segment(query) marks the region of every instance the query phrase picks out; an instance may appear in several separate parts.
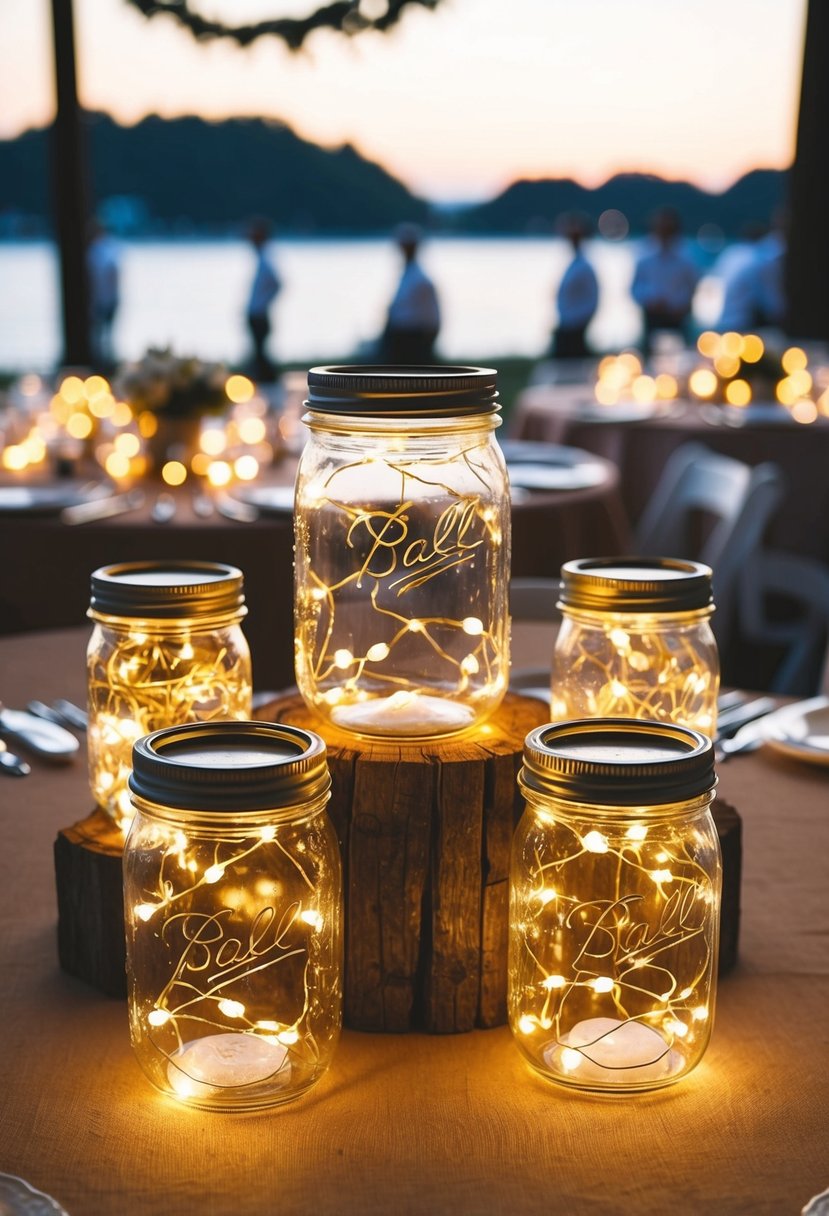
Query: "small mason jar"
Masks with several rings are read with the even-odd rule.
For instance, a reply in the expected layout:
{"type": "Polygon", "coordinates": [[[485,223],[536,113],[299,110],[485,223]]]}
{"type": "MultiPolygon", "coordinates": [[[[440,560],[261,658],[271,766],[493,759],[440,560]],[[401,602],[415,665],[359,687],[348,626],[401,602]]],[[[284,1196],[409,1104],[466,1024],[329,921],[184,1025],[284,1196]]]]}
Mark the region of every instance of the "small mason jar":
{"type": "Polygon", "coordinates": [[[307,704],[326,720],[357,735],[420,739],[450,735],[480,724],[499,707],[508,681],[508,587],[510,552],[510,501],[504,460],[493,434],[498,425],[497,374],[488,368],[328,367],[310,370],[308,411],[303,419],[311,432],[299,465],[296,487],[295,623],[297,684],[307,704]]]}
{"type": "Polygon", "coordinates": [[[209,562],[160,562],[142,561],[101,567],[92,574],[89,617],[95,622],[87,649],[88,753],[90,787],[96,803],[126,831],[132,816],[127,785],[135,739],[163,727],[196,720],[251,718],[251,659],[241,623],[245,613],[242,572],[235,567],[209,562]]]}
{"type": "Polygon", "coordinates": [[[708,737],[684,727],[630,719],[593,719],[545,725],[527,735],[519,784],[527,804],[513,841],[510,881],[508,1002],[511,1031],[524,1058],[543,1077],[576,1088],[618,1093],[662,1087],[680,1079],[698,1063],[708,1043],[713,1021],[719,938],[721,864],[719,840],[709,807],[714,795],[713,744],[708,737]]]}
{"type": "Polygon", "coordinates": [[[717,645],[710,624],[713,607],[710,567],[676,558],[582,558],[562,565],[559,606],[563,617],[554,648],[551,682],[551,717],[554,721],[592,716],[649,718],[689,726],[713,737],[716,729],[719,664],[717,645]]]}
{"type": "Polygon", "coordinates": [[[265,721],[188,724],[156,732],[136,742],[130,786],[135,814],[124,849],[124,878],[129,1014],[132,1044],[144,1072],[158,1089],[188,1104],[215,1110],[248,1110],[287,1102],[311,1087],[328,1067],[340,1033],[342,1002],[342,890],[340,855],[335,833],[325,809],[330,787],[325,745],[316,733],[265,721]]]}

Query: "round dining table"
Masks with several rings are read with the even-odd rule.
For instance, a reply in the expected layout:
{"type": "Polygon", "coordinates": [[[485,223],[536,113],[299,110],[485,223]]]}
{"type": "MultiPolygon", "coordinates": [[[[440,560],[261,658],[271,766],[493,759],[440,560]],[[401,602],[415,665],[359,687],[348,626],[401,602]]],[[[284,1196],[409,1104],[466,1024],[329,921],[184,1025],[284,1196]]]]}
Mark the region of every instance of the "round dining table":
{"type": "Polygon", "coordinates": [[[809,424],[797,423],[783,406],[761,403],[747,408],[719,407],[692,401],[679,401],[657,407],[633,402],[601,407],[595,400],[591,385],[567,386],[535,385],[524,391],[517,400],[508,425],[509,433],[519,440],[571,445],[612,461],[619,471],[621,497],[630,522],[637,523],[673,450],[690,441],[753,466],[771,460],[783,471],[786,494],[768,526],[766,540],[770,546],[829,562],[829,418],[821,416],[809,424]]]}
{"type": "MultiPolygon", "coordinates": [[[[29,777],[0,777],[3,874],[0,891],[0,1169],[51,1195],[70,1216],[258,1216],[274,1212],[303,1216],[434,1216],[439,1213],[545,1216],[679,1214],[794,1216],[829,1183],[826,1095],[829,1090],[829,904],[825,872],[829,847],[829,768],[794,761],[768,748],[729,760],[719,770],[719,795],[738,810],[743,825],[742,904],[737,967],[721,979],[712,1040],[699,1068],[666,1090],[608,1099],[555,1088],[526,1069],[505,1027],[447,1036],[344,1033],[330,1070],[308,1096],[271,1112],[220,1115],[184,1108],[153,1090],[131,1052],[126,1006],[61,971],[57,956],[53,847],[57,834],[90,811],[81,736],[81,752],[72,763],[49,765],[32,757],[29,777]]],[[[84,700],[85,627],[0,637],[0,695],[7,706],[23,707],[30,698],[84,700]]],[[[515,663],[525,665],[552,647],[550,626],[515,627],[515,663]]]]}

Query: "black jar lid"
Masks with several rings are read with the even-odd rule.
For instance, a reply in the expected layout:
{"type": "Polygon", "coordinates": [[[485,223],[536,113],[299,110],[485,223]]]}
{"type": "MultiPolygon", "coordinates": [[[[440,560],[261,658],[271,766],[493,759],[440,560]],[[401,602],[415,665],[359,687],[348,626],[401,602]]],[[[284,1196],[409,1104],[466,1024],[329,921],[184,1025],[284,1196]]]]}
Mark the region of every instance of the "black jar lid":
{"type": "Polygon", "coordinates": [[[137,740],[132,749],[133,770],[128,784],[134,795],[157,806],[187,811],[246,812],[297,806],[325,794],[330,785],[325,742],[313,732],[285,724],[253,721],[211,721],[164,728],[137,740]]]}
{"type": "Polygon", "coordinates": [[[115,564],[99,568],[91,576],[90,614],[119,617],[158,618],[209,618],[244,612],[243,573],[234,566],[204,561],[135,561],[115,564]]]}
{"type": "Polygon", "coordinates": [[[710,791],[716,783],[712,739],[688,727],[633,718],[597,718],[564,721],[535,728],[526,738],[519,782],[528,790],[577,803],[615,807],[662,805],[692,799],[710,791]]]}
{"type": "Polygon", "coordinates": [[[487,368],[464,366],[329,365],[312,368],[308,374],[308,407],[318,413],[356,415],[370,417],[444,417],[494,413],[498,411],[497,371],[487,368]]]}
{"type": "Polygon", "coordinates": [[[712,569],[706,565],[689,560],[632,556],[580,559],[567,562],[561,568],[559,607],[592,611],[651,613],[691,611],[712,607],[712,569]]]}

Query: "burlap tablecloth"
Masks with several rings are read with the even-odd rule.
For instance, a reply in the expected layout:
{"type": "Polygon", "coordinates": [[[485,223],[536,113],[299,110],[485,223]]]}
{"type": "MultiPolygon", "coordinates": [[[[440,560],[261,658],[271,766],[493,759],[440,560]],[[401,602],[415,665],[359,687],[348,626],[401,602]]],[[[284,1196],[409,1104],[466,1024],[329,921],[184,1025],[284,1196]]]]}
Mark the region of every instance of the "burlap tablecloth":
{"type": "MultiPolygon", "coordinates": [[[[530,1075],[504,1030],[448,1037],[344,1035],[331,1071],[308,1097],[272,1113],[242,1116],[208,1114],[179,1107],[152,1090],[131,1055],[124,1004],[103,997],[57,969],[52,844],[58,830],[88,811],[83,761],[61,769],[35,764],[28,779],[0,778],[3,874],[0,883],[0,1170],[20,1175],[58,1199],[72,1216],[248,1216],[359,1213],[364,1216],[500,1213],[557,1216],[700,1213],[794,1214],[829,1182],[826,1096],[829,1091],[829,887],[829,770],[790,762],[765,751],[723,765],[720,792],[744,817],[744,867],[740,965],[721,983],[714,1036],[702,1065],[683,1082],[657,1094],[607,1100],[563,1092],[530,1075]]],[[[31,697],[83,699],[85,630],[0,639],[0,697],[19,706],[31,697]]]]}

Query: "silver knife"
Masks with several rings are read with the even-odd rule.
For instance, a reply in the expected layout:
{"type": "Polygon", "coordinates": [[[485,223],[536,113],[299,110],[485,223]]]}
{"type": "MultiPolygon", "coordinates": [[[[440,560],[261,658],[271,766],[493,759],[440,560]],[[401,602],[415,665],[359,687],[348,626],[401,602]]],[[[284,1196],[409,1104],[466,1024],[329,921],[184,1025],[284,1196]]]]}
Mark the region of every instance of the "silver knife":
{"type": "Polygon", "coordinates": [[[58,762],[64,762],[72,759],[79,750],[79,743],[75,736],[57,724],[44,720],[24,711],[9,709],[0,704],[0,732],[21,743],[31,751],[46,759],[58,762]]]}
{"type": "Polygon", "coordinates": [[[718,761],[722,762],[732,755],[756,750],[769,738],[774,736],[788,717],[797,716],[810,710],[821,708],[829,704],[829,698],[823,695],[781,706],[773,712],[767,713],[742,726],[732,737],[719,740],[716,745],[715,756],[718,761]]]}
{"type": "Polygon", "coordinates": [[[718,714],[717,723],[717,738],[721,741],[725,736],[734,734],[739,728],[756,719],[767,715],[774,711],[778,703],[773,697],[763,696],[740,705],[737,705],[718,714]]]}
{"type": "Polygon", "coordinates": [[[60,514],[60,521],[69,525],[82,524],[116,516],[140,508],[144,502],[144,493],[139,490],[132,490],[125,493],[101,499],[92,500],[65,508],[60,514]]]}

